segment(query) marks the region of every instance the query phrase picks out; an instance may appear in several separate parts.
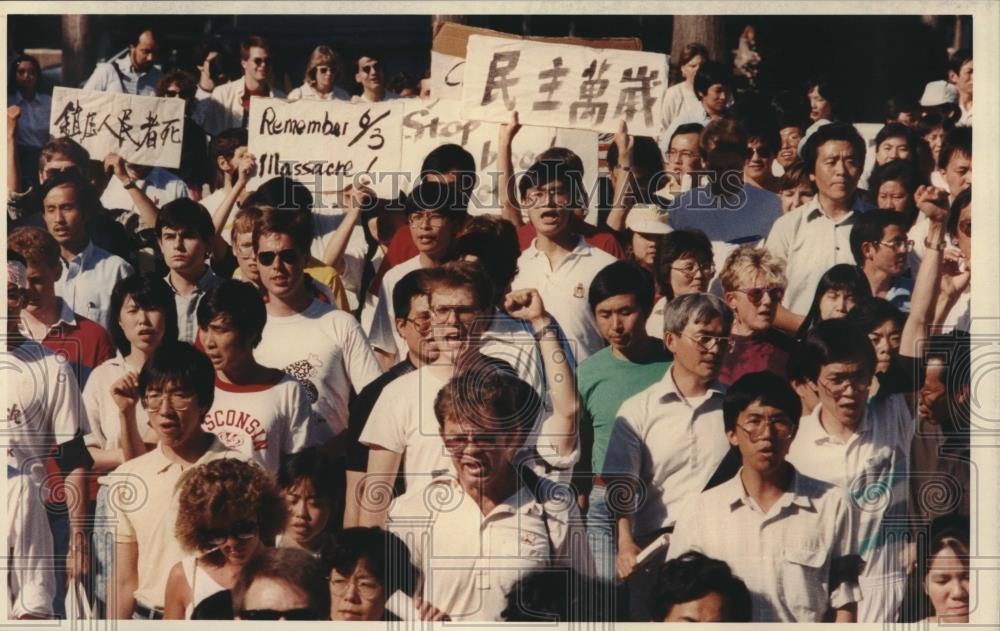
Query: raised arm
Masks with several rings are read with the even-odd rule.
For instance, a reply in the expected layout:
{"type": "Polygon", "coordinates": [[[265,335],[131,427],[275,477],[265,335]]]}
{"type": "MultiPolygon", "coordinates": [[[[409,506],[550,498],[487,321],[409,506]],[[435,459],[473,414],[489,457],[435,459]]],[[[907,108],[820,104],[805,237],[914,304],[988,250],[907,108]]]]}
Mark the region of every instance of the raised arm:
{"type": "Polygon", "coordinates": [[[373,192],[367,187],[361,186],[357,188],[351,187],[344,191],[344,200],[345,216],[334,232],[324,249],[322,262],[333,268],[340,274],[344,273],[344,255],[352,233],[360,218],[362,210],[370,205],[376,198],[373,192]]]}
{"type": "Polygon", "coordinates": [[[513,223],[516,228],[523,225],[515,172],[513,164],[512,145],[514,139],[521,127],[517,111],[513,111],[509,124],[501,124],[499,130],[498,157],[498,164],[500,171],[499,199],[502,217],[513,223]]]}
{"type": "Polygon", "coordinates": [[[7,114],[7,122],[8,126],[7,135],[7,164],[8,194],[11,192],[21,192],[21,185],[16,147],[16,137],[17,123],[21,113],[20,106],[13,105],[8,107],[7,114]]]}
{"type": "Polygon", "coordinates": [[[121,183],[135,205],[139,216],[141,226],[151,228],[155,226],[159,210],[140,187],[139,188],[128,172],[126,162],[119,154],[109,153],[104,159],[104,169],[106,173],[112,173],[121,183]]]}
{"type": "Polygon", "coordinates": [[[622,232],[625,228],[627,216],[635,202],[634,189],[636,184],[632,169],[634,149],[634,138],[627,133],[627,125],[622,119],[614,136],[614,142],[618,152],[618,162],[617,167],[611,174],[613,185],[612,206],[607,218],[607,227],[617,232],[622,232]]]}
{"type": "Polygon", "coordinates": [[[946,204],[946,194],[932,187],[921,187],[914,193],[917,205],[930,221],[925,244],[925,252],[919,267],[911,294],[910,313],[906,320],[901,337],[900,355],[908,357],[919,357],[921,352],[920,346],[927,335],[928,326],[933,323],[935,308],[938,301],[938,295],[942,266],[942,259],[945,237],[944,222],[947,212],[941,204],[946,204]]]}

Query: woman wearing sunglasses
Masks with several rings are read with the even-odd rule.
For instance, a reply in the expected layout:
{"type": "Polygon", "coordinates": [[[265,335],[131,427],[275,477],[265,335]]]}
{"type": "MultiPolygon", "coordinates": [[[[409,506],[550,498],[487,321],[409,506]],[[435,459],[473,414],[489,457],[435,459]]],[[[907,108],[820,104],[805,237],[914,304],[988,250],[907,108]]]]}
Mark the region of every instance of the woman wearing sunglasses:
{"type": "Polygon", "coordinates": [[[175,533],[181,544],[192,554],[173,566],[168,579],[165,596],[164,619],[231,619],[233,615],[230,591],[237,581],[244,566],[274,540],[275,535],[281,531],[287,518],[287,511],[277,488],[261,467],[231,458],[212,461],[190,470],[181,481],[178,518],[175,533]]]}
{"type": "Polygon", "coordinates": [[[335,84],[340,75],[341,63],[339,55],[328,46],[320,45],[313,50],[308,61],[303,85],[292,90],[287,97],[289,101],[302,99],[327,100],[350,100],[350,93],[335,84]]]}

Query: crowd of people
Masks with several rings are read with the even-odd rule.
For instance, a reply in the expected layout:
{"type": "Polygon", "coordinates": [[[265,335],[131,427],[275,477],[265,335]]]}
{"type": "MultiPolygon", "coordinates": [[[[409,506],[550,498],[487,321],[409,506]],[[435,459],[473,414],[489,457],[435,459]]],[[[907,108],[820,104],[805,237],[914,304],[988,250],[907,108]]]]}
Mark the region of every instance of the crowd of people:
{"type": "MultiPolygon", "coordinates": [[[[624,121],[611,140],[600,190],[586,191],[581,157],[559,146],[546,150],[523,173],[514,170],[511,147],[520,127],[516,113],[499,131],[500,207],[470,214],[477,169],[473,155],[454,143],[430,151],[414,189],[389,201],[358,185],[316,204],[318,190],[284,176],[257,184],[245,126],[253,96],[286,97],[270,72],[275,51],[264,37],[248,36],[240,47],[241,72],[224,83],[212,48],[197,67],[159,70],[156,30],[141,28],[121,58],[97,66],[84,89],[185,99],[186,115],[180,168],[135,165],[117,154],[93,155],[69,138],[49,137],[50,98],[39,90],[40,62],[23,53],[12,60],[7,116],[8,212],[7,222],[8,618],[68,617],[66,594],[85,594],[98,617],[129,619],[562,621],[968,622],[969,586],[972,56],[961,49],[919,98],[890,101],[874,143],[866,142],[843,108],[850,87],[821,76],[779,95],[748,88],[702,44],[690,43],[676,63],[681,79],[665,91],[660,138],[631,136],[624,121]]],[[[309,57],[303,82],[287,98],[370,102],[427,96],[427,82],[390,90],[377,53],[360,50],[350,59],[322,44],[309,57]],[[342,87],[353,72],[355,96],[342,87]]]]}

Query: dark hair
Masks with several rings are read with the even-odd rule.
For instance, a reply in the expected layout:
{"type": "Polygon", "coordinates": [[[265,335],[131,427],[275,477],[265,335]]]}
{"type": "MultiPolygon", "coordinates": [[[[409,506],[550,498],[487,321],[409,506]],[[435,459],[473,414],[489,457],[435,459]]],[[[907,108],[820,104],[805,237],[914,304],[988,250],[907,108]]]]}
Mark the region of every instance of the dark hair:
{"type": "Polygon", "coordinates": [[[656,621],[663,621],[675,605],[693,601],[712,593],[718,593],[724,601],[722,614],[725,622],[751,622],[751,597],[745,583],[733,574],[727,563],[709,557],[697,551],[686,551],[678,557],[668,561],[661,567],[648,601],[650,613],[656,621]]]}
{"type": "Polygon", "coordinates": [[[896,95],[887,100],[885,111],[885,120],[888,122],[898,122],[898,118],[900,114],[905,113],[916,114],[918,118],[921,112],[921,107],[916,99],[911,96],[896,95]]]}
{"type": "Polygon", "coordinates": [[[252,558],[243,568],[232,590],[234,611],[238,614],[246,610],[245,602],[246,594],[255,580],[261,578],[266,578],[290,584],[305,592],[309,600],[309,608],[316,610],[319,620],[329,620],[331,605],[331,595],[322,562],[307,552],[296,548],[268,548],[252,558]]]}
{"type": "MultiPolygon", "coordinates": [[[[308,187],[298,181],[286,176],[277,176],[266,181],[252,194],[255,201],[260,204],[268,205],[281,210],[293,210],[307,215],[311,213],[313,206],[313,197],[308,187]]],[[[250,203],[249,198],[243,202],[245,206],[250,203]]]]}
{"type": "MultiPolygon", "coordinates": [[[[649,176],[662,169],[663,155],[654,139],[646,136],[635,136],[631,168],[649,176]]],[[[618,163],[618,149],[616,144],[612,143],[607,147],[606,160],[609,169],[613,169],[618,163]]]]}
{"type": "Polygon", "coordinates": [[[470,218],[463,227],[462,232],[451,245],[447,260],[460,260],[467,255],[477,256],[477,262],[491,279],[495,290],[495,303],[500,303],[518,271],[517,263],[520,256],[520,248],[516,229],[509,221],[494,215],[478,215],[470,218]]]}
{"type": "Polygon", "coordinates": [[[684,123],[675,128],[670,138],[670,143],[668,143],[668,149],[674,138],[679,135],[692,134],[697,134],[699,137],[699,151],[700,149],[700,136],[704,129],[704,126],[699,123],[684,123]]]}
{"type": "Polygon", "coordinates": [[[972,197],[972,187],[969,186],[957,195],[950,206],[947,218],[947,229],[949,234],[953,236],[957,236],[959,220],[963,209],[971,205],[972,197]]]}
{"type": "Polygon", "coordinates": [[[559,567],[548,567],[524,573],[514,583],[506,595],[506,605],[499,617],[505,622],[582,622],[613,621],[614,608],[609,597],[616,589],[611,583],[584,576],[573,568],[559,567]]]}
{"type": "Polygon", "coordinates": [[[797,334],[798,339],[804,338],[811,328],[820,321],[820,303],[823,296],[827,291],[840,291],[845,290],[851,293],[857,302],[871,297],[871,288],[868,280],[859,267],[845,263],[834,265],[822,275],[817,285],[812,304],[797,334]]]}
{"type": "Polygon", "coordinates": [[[674,298],[673,290],[670,281],[671,268],[675,261],[683,257],[693,257],[698,264],[710,265],[713,261],[713,252],[711,243],[703,232],[696,230],[681,230],[673,231],[663,236],[658,246],[655,263],[655,281],[661,295],[665,296],[668,302],[674,298]]]}
{"type": "Polygon", "coordinates": [[[38,77],[36,85],[36,93],[41,92],[42,82],[42,71],[39,60],[33,56],[22,52],[15,57],[10,63],[8,77],[8,94],[13,95],[17,93],[18,89],[15,78],[18,65],[23,62],[28,62],[32,64],[38,77]]]}
{"type": "Polygon", "coordinates": [[[963,48],[958,50],[950,56],[948,63],[948,70],[957,74],[960,73],[962,66],[973,59],[972,50],[967,48],[963,48]]]}
{"type": "Polygon", "coordinates": [[[972,156],[972,127],[955,127],[947,132],[938,157],[938,169],[942,170],[946,169],[954,153],[958,152],[971,160],[972,156]]]}
{"type": "Polygon", "coordinates": [[[895,181],[900,183],[909,195],[909,209],[905,216],[910,224],[916,219],[917,209],[913,200],[913,196],[919,186],[927,184],[927,180],[912,160],[894,160],[884,164],[875,166],[868,180],[868,190],[873,202],[877,202],[877,198],[881,185],[886,182],[895,181]]]}
{"type": "Polygon", "coordinates": [[[831,141],[844,141],[850,144],[854,152],[854,157],[859,165],[864,165],[866,154],[866,143],[855,127],[847,123],[831,123],[820,127],[805,140],[800,156],[809,174],[814,174],[819,148],[824,144],[831,141]]]}
{"type": "Polygon", "coordinates": [[[954,127],[954,121],[938,112],[931,111],[924,114],[919,120],[916,127],[917,134],[922,138],[934,130],[939,128],[943,129],[946,134],[954,127]]]}
{"type": "Polygon", "coordinates": [[[410,310],[412,299],[417,296],[428,294],[428,272],[424,269],[417,269],[406,274],[393,286],[392,299],[395,318],[407,318],[410,310]]]}
{"type": "Polygon", "coordinates": [[[460,189],[457,183],[451,184],[433,180],[424,180],[414,187],[406,197],[404,211],[407,216],[414,213],[424,211],[435,211],[442,215],[452,226],[461,225],[468,216],[468,195],[460,189]]]}
{"type": "Polygon", "coordinates": [[[831,110],[832,122],[841,121],[845,116],[846,95],[845,87],[841,81],[837,80],[826,74],[819,74],[806,82],[806,95],[815,88],[818,92],[820,96],[830,103],[831,110]]]}
{"type": "Polygon", "coordinates": [[[154,28],[149,24],[140,24],[135,30],[131,31],[127,43],[128,46],[136,46],[144,33],[149,32],[155,41],[159,41],[159,35],[158,30],[154,28]]]}
{"type": "Polygon", "coordinates": [[[490,279],[482,265],[477,262],[457,261],[451,261],[439,267],[428,269],[426,280],[431,295],[439,288],[453,289],[458,288],[467,288],[472,294],[478,309],[487,310],[494,306],[494,288],[490,279]]]}
{"type": "Polygon", "coordinates": [[[249,35],[240,43],[240,57],[242,61],[247,61],[249,58],[251,48],[256,47],[266,49],[270,55],[271,49],[269,41],[263,37],[255,35],[249,35]]]}
{"type": "Polygon", "coordinates": [[[908,573],[906,592],[899,610],[898,622],[903,623],[920,622],[936,613],[926,592],[924,584],[934,558],[939,553],[948,548],[969,568],[970,519],[965,515],[953,513],[935,518],[931,523],[925,537],[918,533],[915,542],[917,546],[917,560],[908,573]]]}
{"type": "Polygon", "coordinates": [[[287,490],[303,479],[310,481],[318,495],[328,499],[333,506],[342,499],[343,491],[342,472],[337,464],[318,446],[312,446],[283,458],[277,473],[277,482],[280,490],[287,490]]]}
{"type": "Polygon", "coordinates": [[[43,201],[53,189],[63,186],[71,186],[75,192],[77,209],[85,216],[88,227],[101,208],[98,195],[93,185],[81,174],[71,171],[54,174],[41,185],[39,199],[43,201]]]}
{"type": "Polygon", "coordinates": [[[606,266],[598,272],[591,282],[589,289],[588,296],[591,312],[595,311],[598,304],[611,297],[626,294],[634,295],[638,304],[644,315],[648,317],[652,309],[654,295],[652,278],[650,273],[633,262],[617,261],[606,266]]]}
{"type": "Polygon", "coordinates": [[[793,189],[799,186],[805,184],[816,194],[816,188],[815,183],[811,180],[803,162],[799,159],[797,159],[785,169],[783,175],[779,178],[778,185],[779,191],[793,189]]]}
{"type": "Polygon", "coordinates": [[[584,169],[582,161],[575,153],[567,149],[559,147],[553,147],[538,156],[535,161],[524,173],[518,183],[519,196],[523,202],[528,189],[542,187],[553,182],[561,182],[567,189],[570,199],[570,207],[577,208],[587,208],[587,192],[583,183],[584,169]]]}
{"type": "Polygon", "coordinates": [[[222,131],[212,139],[209,145],[209,155],[214,175],[213,189],[218,189],[224,185],[224,176],[218,165],[218,158],[221,157],[228,161],[232,160],[237,149],[248,144],[248,131],[241,128],[233,128],[222,131]]]}
{"type": "Polygon", "coordinates": [[[754,140],[758,140],[762,144],[771,151],[772,157],[777,154],[781,147],[780,128],[777,127],[772,115],[768,111],[756,112],[748,112],[749,115],[744,119],[744,126],[748,143],[754,140]]]}
{"type": "Polygon", "coordinates": [[[476,353],[471,353],[460,363],[462,368],[437,394],[434,404],[434,409],[439,427],[443,428],[446,419],[451,418],[464,425],[469,424],[487,430],[491,435],[512,434],[526,438],[542,409],[542,402],[534,388],[519,378],[510,366],[505,362],[476,353]]]}
{"type": "Polygon", "coordinates": [[[701,64],[695,77],[694,82],[694,90],[697,97],[701,100],[707,93],[709,88],[714,85],[721,84],[730,92],[734,81],[733,80],[732,72],[729,66],[718,61],[708,60],[701,64]]]}
{"type": "Polygon", "coordinates": [[[898,226],[905,234],[908,229],[910,223],[905,216],[892,210],[872,210],[860,214],[851,229],[849,237],[850,248],[855,261],[858,266],[863,266],[865,260],[863,252],[863,244],[868,243],[881,242],[886,228],[893,225],[898,226]]]}
{"type": "Polygon", "coordinates": [[[784,91],[777,94],[771,99],[770,108],[775,118],[775,124],[779,131],[786,128],[793,127],[797,128],[801,134],[808,126],[808,117],[806,101],[798,91],[784,91]]]}
{"type": "Polygon", "coordinates": [[[252,349],[260,343],[267,317],[265,305],[259,291],[251,284],[231,279],[227,279],[218,285],[208,290],[199,302],[196,313],[198,326],[206,329],[210,323],[219,316],[224,316],[231,326],[235,328],[241,341],[250,343],[252,349]]]}
{"type": "Polygon", "coordinates": [[[817,322],[798,348],[803,375],[811,381],[816,382],[823,366],[835,363],[859,362],[866,366],[870,372],[874,373],[877,361],[875,351],[865,332],[861,331],[856,325],[844,319],[836,319],[817,322]]]}
{"type": "Polygon", "coordinates": [[[90,159],[90,154],[84,147],[75,141],[68,137],[60,137],[49,140],[42,148],[39,157],[38,167],[41,171],[53,158],[57,154],[66,156],[77,166],[82,170],[88,167],[90,159]]]}
{"type": "Polygon", "coordinates": [[[112,290],[109,309],[110,317],[109,333],[122,355],[128,355],[131,351],[131,346],[119,323],[120,314],[126,298],[130,297],[141,308],[147,310],[159,310],[165,318],[165,328],[162,344],[178,341],[177,309],[173,292],[161,276],[150,273],[129,276],[118,280],[112,290]]]}
{"type": "Polygon", "coordinates": [[[448,143],[439,146],[430,151],[424,159],[421,168],[421,179],[428,174],[439,174],[456,173],[461,190],[471,191],[475,187],[476,177],[476,161],[469,151],[457,144],[448,143]]]}
{"type": "Polygon", "coordinates": [[[138,386],[140,396],[144,398],[149,388],[160,388],[167,384],[172,384],[181,390],[195,393],[200,408],[210,409],[214,400],[214,392],[215,372],[211,362],[207,356],[186,342],[166,341],[152,354],[139,373],[138,386]]]}
{"type": "Polygon", "coordinates": [[[179,68],[175,68],[162,76],[155,86],[155,95],[158,97],[164,97],[170,85],[176,83],[179,87],[179,95],[183,100],[188,101],[194,99],[197,87],[197,82],[194,76],[190,73],[179,68]]]}
{"type": "Polygon", "coordinates": [[[940,360],[943,369],[940,378],[948,393],[950,414],[948,419],[940,419],[943,433],[947,436],[962,437],[967,441],[970,425],[970,399],[968,391],[971,386],[971,355],[970,334],[958,329],[950,333],[930,336],[925,342],[922,349],[923,361],[925,365],[932,360],[940,360]],[[964,390],[966,395],[963,399],[959,399],[964,390]]]}
{"type": "MultiPolygon", "coordinates": [[[[268,206],[260,207],[261,214],[259,219],[254,223],[253,232],[253,244],[255,252],[259,247],[260,238],[269,234],[282,234],[290,236],[296,249],[304,256],[308,257],[310,252],[313,238],[313,225],[309,216],[300,212],[275,208],[268,206]]],[[[244,208],[250,205],[244,204],[244,208]]]]}
{"type": "Polygon", "coordinates": [[[404,542],[396,535],[376,527],[353,527],[347,528],[332,536],[328,545],[324,547],[321,558],[325,569],[328,573],[334,569],[343,576],[349,576],[360,561],[365,560],[369,568],[382,587],[387,598],[398,590],[408,595],[414,595],[419,571],[413,564],[409,550],[404,542]]]}
{"type": "Polygon", "coordinates": [[[726,431],[734,431],[739,415],[757,400],[763,405],[772,406],[781,410],[788,414],[793,423],[797,426],[802,413],[801,400],[786,380],[771,372],[761,371],[744,375],[728,388],[723,402],[724,424],[726,431]]]}
{"type": "Polygon", "coordinates": [[[157,216],[155,227],[157,238],[161,238],[162,230],[166,228],[177,230],[194,230],[206,244],[211,244],[215,233],[215,229],[212,218],[207,209],[199,203],[186,197],[182,197],[171,201],[163,206],[157,216]]]}
{"type": "Polygon", "coordinates": [[[857,302],[845,319],[867,335],[886,321],[894,321],[901,329],[905,325],[906,315],[889,301],[882,298],[874,297],[857,302]]]}
{"type": "Polygon", "coordinates": [[[909,161],[915,160],[916,155],[916,140],[914,132],[910,127],[898,122],[888,122],[879,131],[876,136],[874,145],[877,151],[878,147],[886,140],[890,138],[904,138],[911,153],[909,161]]]}

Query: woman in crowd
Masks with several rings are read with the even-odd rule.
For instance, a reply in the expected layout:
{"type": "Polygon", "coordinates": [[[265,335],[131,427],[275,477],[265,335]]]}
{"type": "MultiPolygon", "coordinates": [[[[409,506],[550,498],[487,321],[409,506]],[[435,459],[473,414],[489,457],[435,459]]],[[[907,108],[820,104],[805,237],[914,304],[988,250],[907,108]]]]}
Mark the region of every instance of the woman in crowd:
{"type": "Polygon", "coordinates": [[[178,540],[190,554],[171,569],[166,588],[164,619],[231,619],[233,614],[230,592],[245,565],[269,544],[282,529],[287,518],[286,508],[273,481],[261,467],[239,460],[227,458],[212,461],[189,470],[180,481],[178,517],[175,532],[178,540]]]}
{"type": "Polygon", "coordinates": [[[942,624],[968,623],[970,598],[969,559],[969,519],[961,515],[948,515],[936,519],[931,523],[929,540],[924,546],[917,544],[917,560],[910,572],[907,599],[901,608],[900,622],[930,622],[942,624]]]}
{"type": "Polygon", "coordinates": [[[411,563],[408,547],[395,535],[375,527],[346,529],[334,536],[321,557],[325,567],[329,572],[331,599],[330,619],[336,621],[376,621],[399,620],[394,614],[386,609],[386,601],[398,590],[408,595],[413,595],[418,571],[411,563]]]}
{"type": "Polygon", "coordinates": [[[343,503],[341,492],[345,485],[342,472],[332,472],[333,466],[319,447],[311,447],[287,458],[279,469],[277,481],[289,513],[287,524],[277,539],[277,546],[300,548],[318,557],[326,540],[326,535],[339,527],[343,503]]]}
{"type": "Polygon", "coordinates": [[[350,96],[346,90],[335,85],[340,75],[341,65],[339,55],[328,46],[322,45],[316,47],[311,54],[307,66],[303,85],[292,90],[288,95],[288,101],[303,99],[330,100],[350,100],[350,96]]]}
{"type": "MultiPolygon", "coordinates": [[[[42,148],[49,139],[49,126],[51,107],[51,97],[47,94],[40,93],[41,69],[38,59],[30,55],[23,54],[16,56],[11,65],[8,80],[8,107],[17,106],[15,141],[20,176],[29,180],[28,185],[36,184],[38,159],[42,148]]],[[[8,119],[12,115],[8,110],[8,119]]]]}
{"type": "Polygon", "coordinates": [[[891,210],[904,214],[911,226],[916,221],[918,214],[914,196],[918,187],[928,184],[926,180],[917,168],[913,162],[905,160],[895,160],[875,167],[868,181],[869,193],[871,200],[877,208],[891,210]]]}
{"type": "Polygon", "coordinates": [[[715,273],[711,243],[705,235],[699,231],[675,230],[663,236],[658,246],[654,280],[659,297],[646,324],[646,330],[649,335],[658,339],[663,337],[663,315],[666,304],[676,296],[706,291],[715,273]]]}
{"type": "Polygon", "coordinates": [[[707,47],[700,43],[690,43],[684,47],[678,60],[678,68],[682,81],[669,87],[663,96],[663,128],[668,129],[676,117],[686,110],[698,111],[700,102],[694,91],[694,82],[698,69],[702,63],[709,60],[709,55],[707,47]]]}
{"type": "Polygon", "coordinates": [[[845,264],[839,264],[832,267],[820,278],[811,307],[796,335],[797,339],[803,339],[817,322],[845,317],[858,302],[872,297],[869,283],[863,272],[856,266],[845,264]]]}

